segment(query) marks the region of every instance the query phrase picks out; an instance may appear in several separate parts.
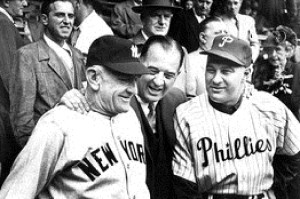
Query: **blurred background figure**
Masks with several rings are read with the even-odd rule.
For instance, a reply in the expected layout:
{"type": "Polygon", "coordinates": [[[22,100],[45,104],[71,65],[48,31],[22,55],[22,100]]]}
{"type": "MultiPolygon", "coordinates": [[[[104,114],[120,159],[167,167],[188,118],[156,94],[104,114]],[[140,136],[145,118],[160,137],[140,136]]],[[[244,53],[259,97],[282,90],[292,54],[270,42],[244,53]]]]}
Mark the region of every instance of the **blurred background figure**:
{"type": "Polygon", "coordinates": [[[211,14],[210,13],[211,7],[213,3],[213,0],[194,0],[194,6],[192,9],[188,10],[184,10],[174,15],[173,19],[172,20],[170,30],[168,35],[172,37],[177,41],[183,46],[186,48],[189,53],[198,49],[199,47],[199,23],[211,14]]]}
{"type": "Polygon", "coordinates": [[[194,6],[194,1],[192,0],[184,0],[184,2],[183,0],[181,4],[182,6],[185,10],[189,10],[193,8],[194,6]]]}
{"type": "Polygon", "coordinates": [[[143,0],[127,0],[120,3],[117,3],[112,10],[111,17],[111,27],[115,34],[119,36],[119,37],[128,38],[126,39],[131,38],[137,34],[138,32],[142,27],[142,23],[140,18],[140,14],[133,12],[132,7],[141,5],[142,1],[143,0]]]}

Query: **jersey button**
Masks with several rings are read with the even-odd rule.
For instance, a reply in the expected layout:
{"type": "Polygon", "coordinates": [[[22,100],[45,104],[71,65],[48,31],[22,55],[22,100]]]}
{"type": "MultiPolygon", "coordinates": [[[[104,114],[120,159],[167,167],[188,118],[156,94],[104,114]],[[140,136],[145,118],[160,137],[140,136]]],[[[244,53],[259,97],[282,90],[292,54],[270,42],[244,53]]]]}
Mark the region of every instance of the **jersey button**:
{"type": "Polygon", "coordinates": [[[130,164],[127,164],[127,169],[130,169],[130,164]]]}

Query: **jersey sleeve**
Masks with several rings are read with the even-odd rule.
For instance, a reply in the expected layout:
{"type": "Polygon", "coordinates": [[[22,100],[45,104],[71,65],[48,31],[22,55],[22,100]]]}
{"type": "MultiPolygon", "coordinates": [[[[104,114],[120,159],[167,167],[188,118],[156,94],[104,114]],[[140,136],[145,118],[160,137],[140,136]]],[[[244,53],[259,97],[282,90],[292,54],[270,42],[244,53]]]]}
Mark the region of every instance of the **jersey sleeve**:
{"type": "Polygon", "coordinates": [[[42,122],[35,128],[31,137],[28,142],[15,161],[10,173],[3,185],[0,192],[0,198],[5,199],[32,199],[36,197],[46,186],[54,176],[56,172],[60,170],[59,165],[63,165],[61,161],[65,158],[61,157],[63,153],[64,136],[59,127],[53,123],[46,122],[42,122]]]}
{"type": "Polygon", "coordinates": [[[300,124],[293,114],[288,108],[284,106],[283,125],[279,130],[277,141],[277,151],[276,153],[280,155],[287,155],[292,156],[296,154],[300,151],[300,124]]]}
{"type": "Polygon", "coordinates": [[[177,108],[177,110],[174,117],[174,127],[176,135],[176,140],[174,150],[174,156],[172,164],[173,172],[174,175],[190,181],[196,183],[195,172],[192,156],[192,153],[190,149],[189,143],[190,143],[188,135],[189,135],[189,128],[187,123],[182,117],[181,119],[180,115],[177,108]]]}

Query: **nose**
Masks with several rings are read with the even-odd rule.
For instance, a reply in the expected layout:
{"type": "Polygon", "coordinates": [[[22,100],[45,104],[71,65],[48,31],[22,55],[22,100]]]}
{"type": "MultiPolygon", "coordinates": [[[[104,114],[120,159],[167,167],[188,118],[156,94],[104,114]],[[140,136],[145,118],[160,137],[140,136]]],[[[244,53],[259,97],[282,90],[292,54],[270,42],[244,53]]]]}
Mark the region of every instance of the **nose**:
{"type": "Polygon", "coordinates": [[[155,84],[155,85],[159,87],[164,85],[164,72],[160,72],[156,74],[153,80],[153,81],[155,84]]]}
{"type": "Polygon", "coordinates": [[[129,94],[134,95],[138,94],[137,93],[137,87],[136,80],[132,80],[134,81],[129,82],[126,90],[129,94]]]}
{"type": "Polygon", "coordinates": [[[216,72],[213,77],[212,82],[213,80],[213,84],[217,85],[221,83],[222,81],[222,76],[220,72],[216,72]]]}
{"type": "Polygon", "coordinates": [[[166,19],[164,15],[160,15],[159,18],[159,22],[160,24],[164,24],[166,21],[166,19]]]}
{"type": "Polygon", "coordinates": [[[65,15],[64,19],[63,20],[64,23],[66,24],[70,24],[72,20],[68,15],[65,15]]]}

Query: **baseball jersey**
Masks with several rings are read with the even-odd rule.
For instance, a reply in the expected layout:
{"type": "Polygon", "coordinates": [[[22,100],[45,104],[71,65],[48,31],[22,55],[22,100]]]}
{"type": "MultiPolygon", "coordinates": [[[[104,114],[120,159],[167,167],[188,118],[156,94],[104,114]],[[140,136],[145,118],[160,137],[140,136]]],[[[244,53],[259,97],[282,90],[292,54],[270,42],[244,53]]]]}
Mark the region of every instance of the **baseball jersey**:
{"type": "Polygon", "coordinates": [[[227,114],[219,111],[211,106],[207,95],[203,94],[179,106],[174,117],[175,128],[177,139],[175,146],[173,165],[173,173],[177,176],[197,184],[199,192],[207,192],[213,194],[223,194],[254,195],[262,193],[270,189],[273,183],[274,171],[272,165],[273,158],[275,153],[292,156],[299,152],[300,148],[300,124],[286,106],[276,98],[267,93],[263,92],[253,91],[252,95],[244,96],[239,108],[232,114],[227,114]]]}
{"type": "Polygon", "coordinates": [[[85,115],[69,110],[65,107],[57,107],[44,115],[38,123],[29,141],[15,161],[10,174],[3,186],[0,192],[0,198],[15,199],[30,199],[35,198],[44,199],[48,198],[63,199],[78,199],[86,198],[97,199],[101,198],[110,199],[148,199],[150,198],[148,189],[146,185],[146,171],[144,143],[140,125],[135,113],[131,108],[128,113],[123,113],[111,118],[102,115],[92,111],[85,115]]]}

